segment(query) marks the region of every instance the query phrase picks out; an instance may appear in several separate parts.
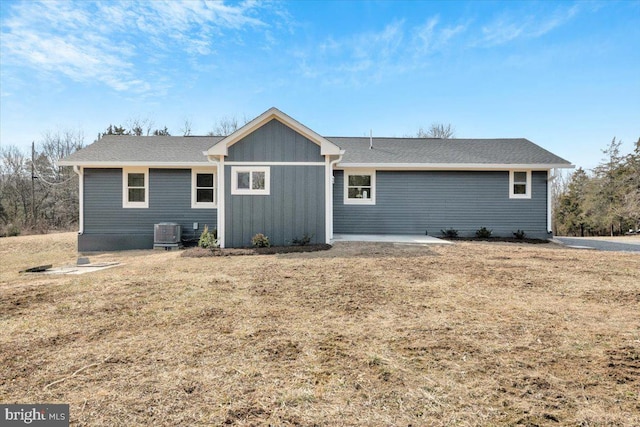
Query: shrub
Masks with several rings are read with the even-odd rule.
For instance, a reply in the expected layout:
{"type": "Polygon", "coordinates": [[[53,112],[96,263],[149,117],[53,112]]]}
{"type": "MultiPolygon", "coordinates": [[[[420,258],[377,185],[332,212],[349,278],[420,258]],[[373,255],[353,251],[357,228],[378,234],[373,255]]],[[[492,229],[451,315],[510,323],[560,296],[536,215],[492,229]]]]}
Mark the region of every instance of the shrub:
{"type": "Polygon", "coordinates": [[[8,224],[5,228],[2,234],[3,235],[7,237],[11,237],[18,236],[22,233],[19,227],[13,224],[8,224]]]}
{"type": "Polygon", "coordinates": [[[450,228],[449,229],[443,230],[441,230],[442,235],[449,238],[454,238],[458,237],[458,230],[450,228]]]}
{"type": "Polygon", "coordinates": [[[199,247],[204,248],[213,249],[219,247],[219,243],[217,239],[217,231],[215,228],[212,233],[209,230],[207,225],[205,225],[204,229],[199,239],[198,244],[199,247]]]}
{"type": "Polygon", "coordinates": [[[292,240],[292,244],[298,246],[304,246],[308,245],[311,241],[313,237],[313,233],[312,235],[307,235],[309,234],[305,233],[302,238],[298,239],[299,238],[295,238],[292,240]]]}
{"type": "Polygon", "coordinates": [[[263,234],[262,233],[258,233],[252,237],[251,244],[252,242],[253,247],[270,247],[270,245],[269,238],[263,234]]]}
{"type": "Polygon", "coordinates": [[[521,240],[525,239],[526,235],[525,231],[523,230],[518,229],[517,231],[513,233],[514,237],[517,239],[521,240]]]}
{"type": "Polygon", "coordinates": [[[492,230],[490,230],[485,227],[482,227],[476,231],[476,237],[481,238],[487,238],[491,237],[492,233],[492,230]]]}

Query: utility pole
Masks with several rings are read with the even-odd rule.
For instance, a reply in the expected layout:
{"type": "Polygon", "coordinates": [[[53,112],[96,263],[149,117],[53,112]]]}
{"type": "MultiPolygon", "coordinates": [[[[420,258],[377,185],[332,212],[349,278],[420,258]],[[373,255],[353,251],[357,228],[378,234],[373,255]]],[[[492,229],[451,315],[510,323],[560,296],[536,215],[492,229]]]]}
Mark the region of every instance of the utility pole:
{"type": "Polygon", "coordinates": [[[32,141],[31,160],[31,206],[32,224],[35,228],[36,223],[35,218],[35,178],[36,180],[35,171],[35,167],[34,163],[35,159],[35,150],[34,141],[32,141]]]}

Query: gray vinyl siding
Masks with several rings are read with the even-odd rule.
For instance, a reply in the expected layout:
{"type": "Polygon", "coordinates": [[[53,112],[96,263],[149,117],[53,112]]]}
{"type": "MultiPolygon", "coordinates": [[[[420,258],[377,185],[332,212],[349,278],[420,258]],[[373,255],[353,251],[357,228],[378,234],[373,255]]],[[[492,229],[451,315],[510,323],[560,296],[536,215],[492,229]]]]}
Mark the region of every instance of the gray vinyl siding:
{"type": "Polygon", "coordinates": [[[343,171],[334,171],[334,234],[356,233],[361,234],[426,234],[439,236],[442,229],[452,228],[458,230],[461,236],[473,236],[476,230],[483,226],[493,230],[494,235],[512,237],[512,233],[520,228],[532,237],[547,237],[547,172],[532,172],[532,199],[509,199],[509,171],[503,171],[376,171],[376,205],[347,205],[343,204],[344,190],[343,171]]]}
{"type": "Polygon", "coordinates": [[[216,227],[217,209],[191,209],[191,169],[149,169],[149,207],[144,209],[122,208],[122,169],[113,169],[84,169],[84,234],[79,236],[79,251],[135,249],[149,249],[153,247],[154,224],[162,222],[175,222],[182,225],[182,239],[197,239],[206,223],[211,229],[216,227]],[[199,222],[199,230],[193,231],[193,222],[199,222]]]}
{"type": "Polygon", "coordinates": [[[231,195],[231,166],[225,166],[226,193],[225,198],[225,247],[240,247],[251,246],[251,238],[258,233],[263,233],[268,237],[272,245],[291,245],[293,239],[302,238],[304,234],[313,236],[312,243],[323,243],[325,239],[325,168],[321,166],[295,166],[291,165],[277,166],[271,165],[270,170],[270,195],[231,195]]]}
{"type": "Polygon", "coordinates": [[[261,127],[234,144],[228,150],[228,155],[225,160],[231,161],[296,162],[324,162],[324,158],[320,153],[320,146],[311,141],[277,120],[273,119],[261,127]]]}

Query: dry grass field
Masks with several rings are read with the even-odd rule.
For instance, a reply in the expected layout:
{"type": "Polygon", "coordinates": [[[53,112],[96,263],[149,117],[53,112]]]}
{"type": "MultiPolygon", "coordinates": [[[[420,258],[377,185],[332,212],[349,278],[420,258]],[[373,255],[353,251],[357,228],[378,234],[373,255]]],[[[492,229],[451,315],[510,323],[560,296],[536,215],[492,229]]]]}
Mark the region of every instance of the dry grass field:
{"type": "Polygon", "coordinates": [[[183,258],[180,252],[138,251],[93,255],[91,261],[122,261],[123,266],[78,276],[26,275],[17,271],[34,265],[75,263],[75,234],[0,238],[0,401],[7,403],[70,403],[72,425],[153,426],[223,425],[324,426],[640,426],[640,256],[636,254],[571,250],[550,244],[470,243],[426,247],[385,244],[339,244],[329,251],[299,254],[198,258],[183,258]]]}

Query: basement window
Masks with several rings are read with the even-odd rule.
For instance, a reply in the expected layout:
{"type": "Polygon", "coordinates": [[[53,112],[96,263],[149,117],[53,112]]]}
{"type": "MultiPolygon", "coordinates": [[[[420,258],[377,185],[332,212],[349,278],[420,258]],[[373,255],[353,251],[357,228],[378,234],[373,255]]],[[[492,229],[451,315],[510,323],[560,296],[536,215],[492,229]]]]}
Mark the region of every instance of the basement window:
{"type": "Polygon", "coordinates": [[[513,199],[531,199],[531,171],[517,171],[513,170],[509,172],[509,182],[510,190],[509,197],[513,199]]]}
{"type": "Polygon", "coordinates": [[[375,186],[376,176],[375,171],[368,170],[368,171],[345,170],[344,175],[344,204],[362,204],[371,205],[375,204],[375,186]]]}
{"type": "Polygon", "coordinates": [[[123,168],[123,208],[148,208],[149,190],[148,180],[149,172],[148,168],[123,168]]]}
{"type": "Polygon", "coordinates": [[[231,173],[232,181],[231,194],[236,195],[270,195],[270,167],[232,167],[231,173]]]}
{"type": "Polygon", "coordinates": [[[204,208],[210,209],[217,207],[216,180],[216,175],[213,170],[201,169],[192,169],[192,191],[191,204],[193,209],[204,208]]]}

